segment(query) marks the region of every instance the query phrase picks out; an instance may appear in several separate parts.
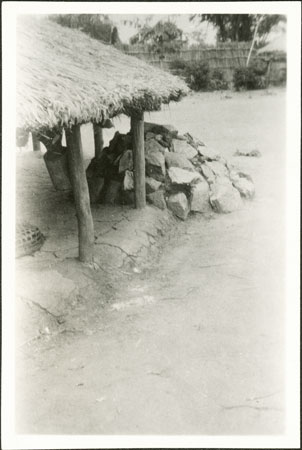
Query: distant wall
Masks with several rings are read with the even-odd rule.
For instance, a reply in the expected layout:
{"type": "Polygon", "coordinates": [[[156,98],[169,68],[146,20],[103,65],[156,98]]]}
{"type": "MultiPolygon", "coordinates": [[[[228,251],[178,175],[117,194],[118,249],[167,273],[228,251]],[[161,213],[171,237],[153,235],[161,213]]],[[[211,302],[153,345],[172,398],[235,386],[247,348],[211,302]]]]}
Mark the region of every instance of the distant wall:
{"type": "Polygon", "coordinates": [[[147,49],[132,49],[126,52],[128,54],[134,56],[162,69],[170,71],[171,60],[182,59],[188,61],[201,60],[208,63],[211,69],[218,69],[223,72],[226,81],[232,81],[234,68],[245,67],[251,44],[252,43],[238,43],[230,43],[214,48],[205,48],[184,50],[173,53],[167,53],[163,55],[148,52],[147,49]]]}
{"type": "Polygon", "coordinates": [[[269,85],[282,85],[286,84],[287,72],[287,65],[286,60],[282,60],[278,59],[280,60],[272,60],[270,64],[270,67],[267,73],[268,86],[269,85]]]}

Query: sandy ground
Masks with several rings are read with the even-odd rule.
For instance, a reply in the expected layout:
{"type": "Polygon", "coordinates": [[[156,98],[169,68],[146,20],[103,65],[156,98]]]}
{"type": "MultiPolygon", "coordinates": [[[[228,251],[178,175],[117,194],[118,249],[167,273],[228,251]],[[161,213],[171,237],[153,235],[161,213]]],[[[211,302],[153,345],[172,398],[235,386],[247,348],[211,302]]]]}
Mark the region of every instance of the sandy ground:
{"type": "MultiPolygon", "coordinates": [[[[195,95],[161,113],[152,114],[152,120],[173,124],[182,132],[188,131],[202,139],[252,175],[256,186],[256,197],[239,212],[205,218],[198,215],[177,226],[170,239],[164,240],[160,255],[140,272],[129,275],[120,273],[111,279],[108,274],[103,294],[111,294],[109,301],[100,301],[86,329],[71,330],[19,347],[17,355],[17,431],[22,433],[77,434],[282,434],[284,423],[284,273],[285,105],[285,91],[274,91],[272,95],[262,92],[233,94],[229,100],[217,93],[195,95]],[[254,141],[262,154],[261,158],[231,157],[235,150],[254,141]]],[[[80,316],[86,313],[83,303],[74,314],[80,316]]],[[[121,121],[119,129],[127,128],[127,121],[121,121]]]]}

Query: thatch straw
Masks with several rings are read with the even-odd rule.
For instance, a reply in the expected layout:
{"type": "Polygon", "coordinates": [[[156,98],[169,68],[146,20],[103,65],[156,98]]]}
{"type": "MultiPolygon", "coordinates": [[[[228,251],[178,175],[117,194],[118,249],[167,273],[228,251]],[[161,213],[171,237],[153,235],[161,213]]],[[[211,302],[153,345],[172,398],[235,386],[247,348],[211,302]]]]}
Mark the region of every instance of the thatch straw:
{"type": "Polygon", "coordinates": [[[189,89],[180,79],[153,67],[138,59],[124,54],[111,46],[105,45],[89,37],[78,30],[66,28],[42,16],[22,16],[18,18],[17,33],[17,127],[33,131],[60,126],[68,126],[74,123],[101,122],[108,117],[113,117],[121,113],[130,115],[136,111],[151,111],[160,109],[161,104],[179,100],[189,89]]]}

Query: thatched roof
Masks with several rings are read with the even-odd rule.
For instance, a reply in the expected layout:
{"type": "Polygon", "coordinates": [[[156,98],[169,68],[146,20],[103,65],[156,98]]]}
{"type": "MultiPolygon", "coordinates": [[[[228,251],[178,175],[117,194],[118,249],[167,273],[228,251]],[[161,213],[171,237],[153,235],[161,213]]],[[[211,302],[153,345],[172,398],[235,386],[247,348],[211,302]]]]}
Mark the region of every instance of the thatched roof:
{"type": "Polygon", "coordinates": [[[102,122],[104,118],[113,117],[121,113],[130,114],[136,111],[151,111],[160,109],[161,104],[179,100],[188,90],[187,86],[178,78],[153,67],[138,59],[124,54],[111,46],[100,43],[78,30],[66,28],[42,16],[22,16],[18,18],[17,31],[17,126],[31,131],[58,126],[65,126],[73,123],[102,122]]]}
{"type": "Polygon", "coordinates": [[[286,53],[287,46],[286,45],[286,39],[285,35],[281,35],[281,36],[277,38],[265,46],[258,50],[258,54],[271,53],[279,52],[280,53],[286,53]]]}

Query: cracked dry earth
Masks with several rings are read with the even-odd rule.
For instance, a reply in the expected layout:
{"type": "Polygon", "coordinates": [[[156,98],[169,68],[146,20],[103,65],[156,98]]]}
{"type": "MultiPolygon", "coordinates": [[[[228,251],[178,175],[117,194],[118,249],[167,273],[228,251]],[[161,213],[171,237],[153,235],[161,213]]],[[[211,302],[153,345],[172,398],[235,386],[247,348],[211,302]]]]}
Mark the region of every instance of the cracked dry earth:
{"type": "MultiPolygon", "coordinates": [[[[184,100],[184,107],[193,125],[194,102],[207,111],[205,129],[210,129],[211,119],[221,113],[222,138],[209,134],[208,141],[222,150],[227,132],[231,141],[236,123],[236,140],[256,134],[262,138],[262,158],[234,158],[233,162],[251,173],[255,182],[257,195],[252,202],[246,202],[242,210],[231,214],[192,217],[185,223],[179,223],[171,237],[163,242],[160,254],[142,268],[141,272],[127,274],[125,270],[116,271],[114,279],[111,273],[102,272],[105,303],[92,301],[92,306],[79,301],[74,307],[75,317],[62,332],[19,347],[17,381],[17,431],[21,433],[61,434],[281,434],[284,429],[284,315],[285,307],[283,287],[284,223],[284,117],[282,112],[284,95],[265,97],[259,94],[248,104],[239,96],[226,105],[216,99],[198,103],[200,97],[184,100]],[[79,316],[89,318],[79,327],[79,316]]],[[[175,125],[182,112],[175,107],[175,125]]]]}

